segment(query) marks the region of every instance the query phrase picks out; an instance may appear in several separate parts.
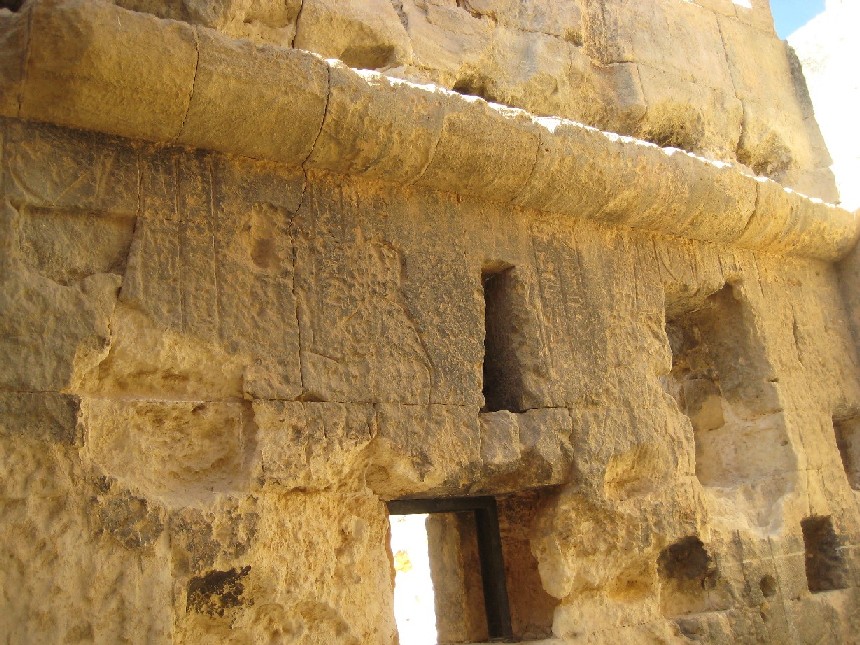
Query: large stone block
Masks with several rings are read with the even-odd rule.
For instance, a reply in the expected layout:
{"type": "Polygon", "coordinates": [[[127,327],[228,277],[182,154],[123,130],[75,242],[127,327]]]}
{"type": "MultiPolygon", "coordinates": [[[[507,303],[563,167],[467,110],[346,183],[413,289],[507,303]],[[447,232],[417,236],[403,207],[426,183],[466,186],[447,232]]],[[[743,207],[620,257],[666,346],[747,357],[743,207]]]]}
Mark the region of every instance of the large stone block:
{"type": "Polygon", "coordinates": [[[481,434],[475,409],[456,406],[378,404],[378,433],[370,446],[371,458],[367,478],[368,486],[383,499],[418,496],[465,493],[477,478],[481,462],[481,434]]]}
{"type": "Polygon", "coordinates": [[[144,165],[141,190],[141,210],[122,291],[122,301],[145,312],[159,327],[211,344],[214,354],[239,354],[248,368],[245,387],[249,393],[268,398],[295,398],[300,392],[298,325],[293,294],[293,244],[290,232],[291,213],[297,206],[303,183],[302,173],[249,162],[239,163],[169,150],[148,156],[144,165]]]}
{"type": "Polygon", "coordinates": [[[410,183],[419,177],[430,161],[440,136],[449,101],[445,94],[370,72],[356,72],[338,64],[330,64],[330,90],[325,119],[307,166],[340,173],[362,175],[373,178],[410,183]]]}
{"type": "Polygon", "coordinates": [[[219,496],[248,490],[250,482],[251,463],[255,457],[253,416],[250,404],[235,402],[177,401],[122,401],[107,399],[87,399],[81,405],[82,419],[87,435],[86,454],[104,473],[123,482],[148,498],[160,500],[163,504],[173,507],[211,502],[219,496]]]}
{"type": "Polygon", "coordinates": [[[75,131],[52,126],[9,120],[4,122],[6,143],[3,157],[4,189],[7,198],[16,206],[26,205],[41,208],[79,210],[124,217],[134,217],[138,209],[139,168],[137,151],[126,142],[102,135],[75,131]]]}
{"type": "Polygon", "coordinates": [[[363,478],[367,447],[376,432],[376,414],[373,406],[360,404],[253,401],[254,421],[258,427],[257,442],[260,456],[258,477],[263,481],[288,489],[317,490],[353,485],[363,478]]]}
{"type": "Polygon", "coordinates": [[[13,269],[6,271],[0,284],[0,308],[4,313],[0,322],[0,361],[4,366],[0,384],[3,389],[22,391],[61,391],[67,388],[84,372],[100,361],[106,348],[109,335],[109,318],[115,304],[120,278],[110,274],[99,274],[85,278],[79,286],[67,287],[29,271],[13,269]]]}
{"type": "Polygon", "coordinates": [[[377,217],[381,219],[390,202],[378,186],[368,193],[354,184],[321,179],[309,185],[303,206],[293,220],[293,232],[296,248],[295,290],[302,341],[301,353],[303,386],[310,400],[349,402],[396,401],[417,404],[430,400],[431,369],[427,354],[404,297],[403,251],[379,232],[377,217]]]}
{"type": "Polygon", "coordinates": [[[328,94],[328,71],[324,63],[314,56],[274,47],[233,40],[211,31],[201,29],[196,32],[199,55],[190,103],[177,142],[200,148],[226,151],[258,159],[268,159],[295,165],[301,164],[309,155],[322,123],[328,94]]]}
{"type": "Polygon", "coordinates": [[[319,53],[327,58],[338,58],[351,68],[378,69],[394,67],[411,62],[412,46],[405,29],[392,3],[388,0],[303,0],[294,43],[295,47],[319,53]]]}
{"type": "Polygon", "coordinates": [[[172,141],[179,135],[191,94],[198,54],[195,35],[191,27],[181,22],[164,22],[146,14],[127,11],[106,3],[75,0],[42,1],[34,5],[31,19],[29,52],[20,112],[21,117],[160,142],[172,141]],[[156,41],[161,44],[156,49],[150,45],[156,41]]]}

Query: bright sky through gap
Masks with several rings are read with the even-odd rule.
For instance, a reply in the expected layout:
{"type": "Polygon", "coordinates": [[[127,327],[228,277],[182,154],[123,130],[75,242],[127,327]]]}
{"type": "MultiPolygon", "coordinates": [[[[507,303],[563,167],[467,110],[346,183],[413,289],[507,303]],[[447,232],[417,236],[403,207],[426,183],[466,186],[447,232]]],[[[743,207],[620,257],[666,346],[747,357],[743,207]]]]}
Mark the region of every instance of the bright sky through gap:
{"type": "Polygon", "coordinates": [[[857,124],[857,116],[860,103],[860,72],[857,67],[860,60],[860,41],[857,36],[860,26],[860,0],[826,0],[826,11],[818,15],[788,36],[788,42],[794,48],[802,66],[818,123],[833,161],[832,169],[835,175],[843,206],[850,210],[860,208],[860,129],[857,124]]]}
{"type": "Polygon", "coordinates": [[[395,565],[394,611],[401,645],[435,645],[437,641],[433,587],[430,570],[426,522],[428,515],[390,515],[391,537],[391,547],[395,565]]]}
{"type": "Polygon", "coordinates": [[[825,0],[771,0],[771,8],[777,32],[780,38],[784,39],[825,9],[825,0]]]}

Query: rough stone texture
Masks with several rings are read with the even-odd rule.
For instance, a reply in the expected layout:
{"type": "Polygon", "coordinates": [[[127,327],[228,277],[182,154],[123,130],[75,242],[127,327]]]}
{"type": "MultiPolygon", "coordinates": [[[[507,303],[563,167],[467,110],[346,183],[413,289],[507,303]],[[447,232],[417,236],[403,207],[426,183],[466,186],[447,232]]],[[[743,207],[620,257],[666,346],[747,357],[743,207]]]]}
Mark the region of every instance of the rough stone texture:
{"type": "MultiPolygon", "coordinates": [[[[9,642],[298,643],[396,643],[387,501],[401,497],[497,496],[515,632],[535,642],[851,643],[860,631],[860,433],[860,301],[856,217],[725,165],[557,118],[543,118],[276,47],[307,37],[348,61],[388,56],[403,67],[473,89],[511,82],[504,67],[481,67],[506,56],[535,65],[529,81],[542,88],[555,68],[500,45],[503,33],[522,48],[568,48],[582,71],[617,89],[635,77],[640,93],[604,95],[617,123],[648,127],[661,142],[727,151],[742,117],[748,151],[780,138],[792,160],[781,176],[814,170],[809,131],[795,128],[790,79],[767,81],[786,103],[779,112],[758,95],[752,69],[723,53],[749,39],[767,73],[783,74],[765,1],[746,9],[725,0],[682,3],[400,2],[373,12],[374,3],[124,2],[172,21],[98,2],[40,0],[0,16],[0,404],[0,640],[9,642]],[[674,130],[676,106],[638,103],[661,92],[677,101],[698,129],[674,130]],[[665,52],[665,39],[697,47],[695,57],[665,52]],[[700,107],[719,98],[722,114],[700,107]],[[319,38],[331,24],[339,38],[319,38]]],[[[451,583],[440,606],[469,608],[446,627],[482,639],[471,574],[435,571],[451,583]]],[[[468,528],[438,523],[439,550],[474,568],[475,554],[460,544],[468,528]]]]}
{"type": "MultiPolygon", "coordinates": [[[[233,38],[307,50],[361,69],[374,69],[393,77],[425,82],[539,114],[559,116],[727,161],[736,162],[812,196],[838,202],[829,156],[812,113],[805,83],[790,49],[775,36],[768,0],[756,0],[748,6],[728,0],[652,0],[643,3],[618,0],[521,1],[501,0],[290,0],[282,3],[271,0],[114,0],[119,6],[217,30],[233,38]]],[[[17,38],[18,28],[10,28],[9,39],[17,38]]],[[[172,56],[171,45],[161,55],[172,56]]],[[[285,93],[280,100],[296,100],[285,93]]]]}

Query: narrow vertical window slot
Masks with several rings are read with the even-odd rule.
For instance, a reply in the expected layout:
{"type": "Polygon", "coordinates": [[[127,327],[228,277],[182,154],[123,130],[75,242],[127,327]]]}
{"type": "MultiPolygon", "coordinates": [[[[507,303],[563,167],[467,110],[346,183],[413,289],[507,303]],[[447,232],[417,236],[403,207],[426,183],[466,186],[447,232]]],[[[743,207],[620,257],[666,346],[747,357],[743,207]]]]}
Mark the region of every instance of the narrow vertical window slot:
{"type": "Polygon", "coordinates": [[[837,446],[850,486],[856,490],[860,490],[860,417],[855,416],[847,419],[835,420],[833,422],[837,446]]]}
{"type": "Polygon", "coordinates": [[[522,324],[518,324],[517,313],[523,307],[517,301],[515,268],[499,261],[486,266],[482,271],[482,280],[484,296],[484,315],[485,329],[483,375],[483,394],[485,403],[483,411],[490,412],[505,410],[513,412],[522,412],[523,388],[522,370],[518,360],[518,340],[522,334],[522,324]]]}

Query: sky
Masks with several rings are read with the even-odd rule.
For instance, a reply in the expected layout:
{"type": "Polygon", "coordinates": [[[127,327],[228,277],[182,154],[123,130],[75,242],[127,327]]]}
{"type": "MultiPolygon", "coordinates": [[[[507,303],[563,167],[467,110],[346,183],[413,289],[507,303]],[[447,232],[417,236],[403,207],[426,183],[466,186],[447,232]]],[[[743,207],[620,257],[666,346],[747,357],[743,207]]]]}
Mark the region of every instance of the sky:
{"type": "Polygon", "coordinates": [[[771,8],[778,35],[784,39],[815,16],[823,11],[825,7],[825,0],[771,0],[771,8]]]}

